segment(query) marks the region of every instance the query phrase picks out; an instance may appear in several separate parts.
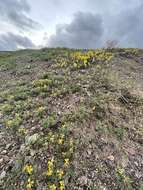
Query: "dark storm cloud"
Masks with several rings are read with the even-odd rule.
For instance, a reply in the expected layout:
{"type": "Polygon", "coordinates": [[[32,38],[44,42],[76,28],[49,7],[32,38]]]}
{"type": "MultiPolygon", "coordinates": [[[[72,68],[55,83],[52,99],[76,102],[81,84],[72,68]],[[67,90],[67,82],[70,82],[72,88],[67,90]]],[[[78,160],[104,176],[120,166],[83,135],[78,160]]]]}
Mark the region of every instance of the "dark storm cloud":
{"type": "Polygon", "coordinates": [[[20,35],[16,35],[11,33],[6,33],[8,34],[1,34],[0,37],[0,51],[16,50],[19,46],[25,48],[30,48],[34,47],[34,45],[30,39],[26,37],[24,37],[20,35]]]}
{"type": "Polygon", "coordinates": [[[142,38],[143,30],[143,4],[141,0],[135,0],[137,1],[131,0],[125,0],[127,1],[121,0],[110,0],[110,2],[106,0],[90,0],[90,3],[87,4],[87,8],[91,7],[90,8],[91,11],[94,12],[94,9],[98,9],[103,19],[104,34],[103,37],[102,42],[103,40],[105,44],[107,40],[116,40],[119,42],[119,46],[124,47],[136,47],[143,48],[142,38]]]}
{"type": "Polygon", "coordinates": [[[114,19],[113,30],[112,35],[117,39],[120,41],[121,46],[134,47],[138,47],[142,48],[143,46],[143,42],[142,38],[143,34],[143,3],[133,9],[128,10],[121,12],[117,17],[115,21],[114,19]]]}
{"type": "Polygon", "coordinates": [[[27,30],[28,29],[34,28],[39,24],[37,23],[27,16],[27,14],[30,10],[30,9],[29,5],[28,5],[26,0],[0,0],[0,18],[4,20],[6,22],[8,22],[12,24],[21,29],[27,30]]]}
{"type": "MultiPolygon", "coordinates": [[[[106,41],[111,40],[116,40],[119,42],[119,46],[124,47],[143,47],[142,37],[143,31],[143,4],[141,0],[126,0],[128,1],[120,0],[111,0],[110,3],[105,0],[90,0],[92,1],[82,0],[84,1],[77,0],[77,7],[79,7],[79,4],[86,6],[87,7],[83,10],[91,13],[82,12],[78,13],[74,18],[70,24],[66,24],[60,25],[56,27],[56,34],[50,37],[47,44],[50,46],[63,46],[77,48],[90,48],[103,47],[106,43],[106,41]],[[101,16],[93,15],[97,13],[101,16]]],[[[69,7],[66,8],[71,10],[69,7]]]]}
{"type": "Polygon", "coordinates": [[[70,24],[66,24],[57,26],[56,29],[56,34],[51,36],[48,42],[48,46],[58,47],[57,46],[76,48],[94,48],[100,46],[101,40],[103,34],[102,19],[100,16],[89,13],[88,13],[79,12],[75,14],[74,18],[70,24]]]}

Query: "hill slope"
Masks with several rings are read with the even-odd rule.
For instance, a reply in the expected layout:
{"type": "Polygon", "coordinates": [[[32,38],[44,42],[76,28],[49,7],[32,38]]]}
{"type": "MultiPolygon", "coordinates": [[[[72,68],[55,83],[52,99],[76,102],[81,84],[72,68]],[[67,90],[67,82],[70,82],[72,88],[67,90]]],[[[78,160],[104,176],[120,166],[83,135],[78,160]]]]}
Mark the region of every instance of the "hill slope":
{"type": "Polygon", "coordinates": [[[143,190],[143,81],[143,51],[135,49],[91,50],[49,49],[43,49],[41,50],[26,50],[14,52],[1,52],[0,55],[0,173],[0,189],[13,190],[33,189],[40,190],[52,189],[51,190],[61,189],[75,190],[73,189],[105,190],[132,189],[143,190]]]}

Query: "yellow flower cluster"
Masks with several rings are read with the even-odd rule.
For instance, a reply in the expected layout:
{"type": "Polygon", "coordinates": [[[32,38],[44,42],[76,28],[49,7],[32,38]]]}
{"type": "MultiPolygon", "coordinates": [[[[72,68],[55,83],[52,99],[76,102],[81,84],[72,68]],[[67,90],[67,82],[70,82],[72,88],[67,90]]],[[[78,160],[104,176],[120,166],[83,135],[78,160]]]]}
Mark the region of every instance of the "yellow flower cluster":
{"type": "Polygon", "coordinates": [[[64,143],[64,139],[60,138],[59,137],[58,144],[61,145],[64,143]]]}
{"type": "Polygon", "coordinates": [[[28,165],[28,164],[24,167],[23,171],[30,175],[33,173],[33,166],[32,165],[28,165]]]}
{"type": "Polygon", "coordinates": [[[54,154],[53,158],[49,159],[47,164],[47,168],[46,172],[43,173],[44,176],[46,176],[48,187],[49,190],[63,190],[65,189],[64,178],[68,169],[69,169],[71,156],[72,156],[74,148],[74,144],[73,137],[69,137],[69,139],[67,136],[66,129],[70,126],[66,123],[65,123],[61,125],[59,133],[53,131],[49,131],[47,138],[48,142],[53,148],[55,154],[54,154]]]}
{"type": "Polygon", "coordinates": [[[130,179],[129,176],[126,176],[125,171],[123,168],[118,168],[117,171],[117,173],[120,178],[124,183],[124,184],[128,185],[126,184],[129,184],[130,179]]]}
{"type": "Polygon", "coordinates": [[[37,109],[38,114],[39,113],[43,113],[46,109],[45,107],[41,106],[37,109]]]}
{"type": "Polygon", "coordinates": [[[69,63],[67,62],[69,61],[63,58],[61,58],[57,61],[60,67],[66,67],[69,63]]]}
{"type": "Polygon", "coordinates": [[[86,63],[90,64],[91,62],[98,61],[104,61],[102,62],[106,61],[106,62],[110,61],[113,57],[112,53],[108,52],[107,52],[104,50],[98,50],[94,51],[91,50],[84,52],[78,52],[72,55],[74,59],[78,61],[79,63],[80,61],[84,64],[88,64],[86,63]]]}
{"type": "MultiPolygon", "coordinates": [[[[29,164],[25,165],[25,167],[23,168],[23,172],[24,172],[29,175],[32,175],[33,173],[33,166],[29,164]]],[[[30,176],[27,181],[26,189],[28,190],[32,190],[32,189],[34,185],[34,180],[30,179],[32,178],[30,176]]]]}
{"type": "Polygon", "coordinates": [[[67,67],[68,65],[72,67],[73,68],[81,69],[82,68],[86,68],[92,64],[93,63],[103,62],[107,62],[111,61],[112,57],[113,59],[113,54],[105,50],[88,50],[86,51],[77,51],[73,53],[70,54],[70,57],[66,57],[68,58],[66,59],[71,61],[66,61],[61,58],[61,60],[59,60],[59,65],[62,67],[67,67]]]}
{"type": "Polygon", "coordinates": [[[60,190],[64,190],[65,188],[64,182],[62,180],[59,182],[60,186],[60,188],[59,186],[60,190]]]}
{"type": "Polygon", "coordinates": [[[13,127],[18,127],[22,121],[21,116],[20,118],[19,114],[15,114],[15,118],[14,118],[10,120],[6,121],[6,126],[10,128],[13,127]]]}
{"type": "Polygon", "coordinates": [[[74,143],[73,139],[70,139],[69,145],[70,143],[70,147],[69,151],[72,153],[74,150],[74,143]]]}
{"type": "Polygon", "coordinates": [[[25,128],[21,128],[17,131],[22,135],[26,135],[28,133],[26,129],[25,128]]]}
{"type": "Polygon", "coordinates": [[[53,184],[49,186],[50,190],[56,190],[57,188],[55,184],[53,184]]]}
{"type": "Polygon", "coordinates": [[[64,144],[64,140],[65,136],[63,134],[59,135],[53,134],[51,131],[48,136],[50,142],[54,143],[54,142],[58,144],[59,145],[63,145],[64,144]]]}
{"type": "Polygon", "coordinates": [[[73,65],[74,67],[75,68],[79,68],[77,69],[84,68],[85,68],[89,66],[90,65],[90,61],[89,58],[90,60],[90,55],[88,54],[83,53],[79,52],[74,53],[76,54],[72,54],[72,58],[74,61],[73,65]]]}
{"type": "Polygon", "coordinates": [[[61,168],[60,170],[57,170],[57,174],[59,179],[62,179],[63,175],[64,177],[64,172],[61,168]]]}
{"type": "Polygon", "coordinates": [[[119,168],[117,172],[119,173],[117,174],[124,175],[124,169],[120,168],[119,168]]]}
{"type": "Polygon", "coordinates": [[[52,176],[53,172],[54,164],[54,160],[52,159],[48,161],[48,167],[47,176],[52,176]]]}
{"type": "Polygon", "coordinates": [[[137,55],[138,51],[138,49],[134,49],[128,48],[129,49],[125,49],[124,52],[126,53],[130,53],[134,55],[137,55]]]}
{"type": "Polygon", "coordinates": [[[58,144],[61,145],[64,143],[64,135],[61,135],[59,139],[58,140],[58,144]]]}

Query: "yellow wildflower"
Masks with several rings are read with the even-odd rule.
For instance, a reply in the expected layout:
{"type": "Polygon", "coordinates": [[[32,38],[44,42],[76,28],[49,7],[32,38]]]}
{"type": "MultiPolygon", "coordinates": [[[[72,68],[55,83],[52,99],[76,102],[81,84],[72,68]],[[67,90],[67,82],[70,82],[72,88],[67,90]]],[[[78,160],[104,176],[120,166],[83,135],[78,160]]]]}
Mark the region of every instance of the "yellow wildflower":
{"type": "Polygon", "coordinates": [[[62,181],[58,182],[60,183],[60,190],[64,190],[65,188],[64,182],[62,181]]]}
{"type": "Polygon", "coordinates": [[[47,172],[47,176],[52,176],[53,172],[53,171],[50,167],[47,172]]]}
{"type": "Polygon", "coordinates": [[[30,176],[33,172],[33,168],[32,165],[26,165],[23,170],[24,170],[24,172],[28,173],[30,176]]]}
{"type": "Polygon", "coordinates": [[[64,135],[62,134],[60,138],[58,140],[58,144],[60,145],[64,143],[64,135]]]}
{"type": "Polygon", "coordinates": [[[64,123],[62,126],[63,130],[66,126],[64,123]]]}
{"type": "Polygon", "coordinates": [[[60,135],[62,139],[63,138],[66,136],[63,134],[60,135]]]}
{"type": "Polygon", "coordinates": [[[66,156],[66,152],[62,152],[62,156],[65,157],[66,156]]]}
{"type": "Polygon", "coordinates": [[[21,128],[17,131],[20,133],[26,135],[27,134],[27,130],[25,128],[21,128]]]}
{"type": "Polygon", "coordinates": [[[10,127],[13,125],[13,120],[9,120],[8,122],[7,120],[7,126],[10,127]]]}
{"type": "Polygon", "coordinates": [[[37,109],[38,114],[39,113],[41,113],[45,111],[45,107],[41,106],[37,109]]]}
{"type": "Polygon", "coordinates": [[[119,174],[122,175],[124,174],[124,169],[119,168],[118,171],[119,174]]]}
{"type": "Polygon", "coordinates": [[[55,135],[53,135],[50,137],[50,141],[53,143],[55,139],[55,135]]]}
{"type": "Polygon", "coordinates": [[[72,146],[69,150],[70,153],[71,151],[71,154],[74,150],[74,148],[72,146]]]}
{"type": "Polygon", "coordinates": [[[84,59],[84,64],[86,64],[87,63],[87,59],[84,59]]]}
{"type": "Polygon", "coordinates": [[[61,145],[64,143],[64,139],[62,138],[61,137],[58,141],[58,144],[61,145]]]}
{"type": "Polygon", "coordinates": [[[48,169],[47,174],[48,176],[52,176],[53,172],[54,163],[53,165],[54,160],[52,159],[53,160],[48,161],[48,169]]]}
{"type": "Polygon", "coordinates": [[[67,167],[68,167],[70,163],[69,164],[69,159],[67,157],[64,161],[64,166],[67,167]]]}
{"type": "Polygon", "coordinates": [[[50,190],[56,190],[57,189],[55,184],[51,185],[50,186],[50,190]]]}
{"type": "Polygon", "coordinates": [[[70,139],[70,146],[73,146],[73,139],[70,139]]]}
{"type": "Polygon", "coordinates": [[[34,183],[33,179],[32,181],[31,178],[28,178],[28,182],[26,187],[27,189],[28,190],[32,190],[34,183]]]}
{"type": "Polygon", "coordinates": [[[53,165],[54,159],[52,159],[48,161],[48,167],[53,167],[53,165]]]}
{"type": "Polygon", "coordinates": [[[57,173],[60,180],[63,176],[64,174],[64,171],[61,169],[59,170],[57,170],[57,173]]]}

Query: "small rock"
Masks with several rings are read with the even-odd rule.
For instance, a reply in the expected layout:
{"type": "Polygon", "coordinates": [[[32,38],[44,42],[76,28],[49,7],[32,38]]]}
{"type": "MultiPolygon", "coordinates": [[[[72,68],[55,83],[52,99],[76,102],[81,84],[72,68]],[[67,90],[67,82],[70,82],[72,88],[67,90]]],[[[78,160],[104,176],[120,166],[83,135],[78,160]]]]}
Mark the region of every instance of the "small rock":
{"type": "Polygon", "coordinates": [[[9,149],[12,144],[11,143],[6,145],[6,149],[9,149]]]}
{"type": "Polygon", "coordinates": [[[7,152],[7,150],[4,150],[0,153],[2,154],[6,154],[7,152]]]}
{"type": "Polygon", "coordinates": [[[33,120],[30,122],[34,123],[34,120],[33,120]]]}
{"type": "Polygon", "coordinates": [[[138,168],[139,163],[138,165],[138,162],[134,162],[134,163],[138,168]]]}
{"type": "Polygon", "coordinates": [[[135,155],[136,153],[135,149],[134,148],[130,148],[130,146],[127,150],[128,153],[132,155],[135,155]]]}
{"type": "Polygon", "coordinates": [[[9,157],[6,155],[3,156],[3,161],[6,162],[10,161],[9,160],[9,157]]]}
{"type": "Polygon", "coordinates": [[[30,152],[31,156],[33,157],[36,153],[36,151],[31,149],[30,152]]]}
{"type": "Polygon", "coordinates": [[[37,128],[38,127],[33,127],[32,126],[31,131],[35,131],[37,128]]]}
{"type": "Polygon", "coordinates": [[[0,175],[0,180],[1,180],[6,176],[6,172],[4,170],[0,175]]]}
{"type": "Polygon", "coordinates": [[[108,157],[108,158],[110,161],[114,161],[114,157],[115,156],[111,155],[109,156],[108,157]]]}
{"type": "Polygon", "coordinates": [[[88,181],[88,180],[86,176],[83,176],[78,179],[80,185],[82,186],[87,185],[88,181]]]}
{"type": "Polygon", "coordinates": [[[0,160],[0,163],[1,165],[4,160],[2,157],[0,160]]]}
{"type": "MultiPolygon", "coordinates": [[[[0,129],[3,129],[4,127],[4,125],[0,124],[0,129]]],[[[1,119],[1,114],[0,117],[1,119]]]]}
{"type": "Polygon", "coordinates": [[[92,151],[91,150],[87,150],[87,154],[90,155],[92,154],[92,151]]]}
{"type": "MultiPolygon", "coordinates": [[[[28,64],[27,69],[30,69],[32,67],[29,65],[28,64]]],[[[33,61],[31,58],[30,62],[34,62],[33,61]]]]}
{"type": "Polygon", "coordinates": [[[4,101],[4,99],[2,98],[0,98],[0,103],[3,103],[4,101]]]}
{"type": "Polygon", "coordinates": [[[122,160],[122,162],[121,163],[123,168],[127,167],[129,161],[128,158],[123,157],[122,160]]]}
{"type": "Polygon", "coordinates": [[[139,180],[142,176],[141,172],[136,172],[135,175],[139,180]]]}
{"type": "Polygon", "coordinates": [[[26,151],[26,147],[23,143],[20,147],[20,152],[23,153],[26,151]]]}

